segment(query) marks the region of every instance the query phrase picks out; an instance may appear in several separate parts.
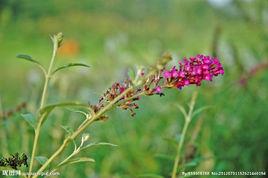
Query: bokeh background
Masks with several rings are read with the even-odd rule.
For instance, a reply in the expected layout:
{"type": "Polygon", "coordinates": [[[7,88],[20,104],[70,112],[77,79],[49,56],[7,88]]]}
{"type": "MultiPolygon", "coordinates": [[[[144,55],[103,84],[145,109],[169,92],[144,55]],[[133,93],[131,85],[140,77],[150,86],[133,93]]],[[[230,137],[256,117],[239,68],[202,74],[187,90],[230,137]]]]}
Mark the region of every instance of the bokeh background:
{"type": "MultiPolygon", "coordinates": [[[[195,89],[199,91],[196,109],[205,106],[211,107],[195,117],[187,134],[184,158],[186,171],[268,171],[268,72],[268,0],[179,0],[82,0],[78,1],[54,0],[39,1],[29,0],[0,0],[0,99],[1,103],[0,134],[0,155],[5,156],[17,152],[30,154],[33,137],[33,131],[21,117],[21,112],[33,111],[38,107],[43,79],[39,70],[29,63],[16,58],[16,54],[28,54],[48,66],[52,46],[48,35],[60,32],[65,33],[64,44],[58,52],[56,66],[72,62],[83,62],[91,65],[90,69],[73,68],[60,73],[52,82],[49,89],[48,104],[63,101],[97,102],[99,96],[114,82],[124,79],[129,68],[142,65],[147,66],[153,64],[166,51],[170,52],[174,59],[173,63],[180,59],[201,53],[220,57],[225,69],[225,75],[217,78],[211,83],[205,82],[198,88],[191,86],[179,91],[165,91],[165,97],[152,96],[144,98],[139,102],[141,107],[133,119],[128,112],[116,110],[109,113],[110,119],[104,122],[98,122],[87,130],[91,137],[91,141],[111,142],[119,147],[100,146],[89,149],[81,154],[95,159],[97,163],[84,163],[68,166],[60,170],[61,177],[94,177],[98,178],[153,177],[170,177],[175,153],[174,142],[179,139],[183,124],[183,117],[176,104],[186,105],[195,89]],[[13,110],[24,101],[28,106],[21,111],[7,116],[8,112],[13,110]]],[[[82,115],[68,108],[56,110],[44,126],[38,151],[38,156],[49,156],[57,147],[66,134],[60,126],[65,125],[72,127],[82,120],[82,115]]],[[[58,161],[72,151],[70,146],[58,161]]]]}

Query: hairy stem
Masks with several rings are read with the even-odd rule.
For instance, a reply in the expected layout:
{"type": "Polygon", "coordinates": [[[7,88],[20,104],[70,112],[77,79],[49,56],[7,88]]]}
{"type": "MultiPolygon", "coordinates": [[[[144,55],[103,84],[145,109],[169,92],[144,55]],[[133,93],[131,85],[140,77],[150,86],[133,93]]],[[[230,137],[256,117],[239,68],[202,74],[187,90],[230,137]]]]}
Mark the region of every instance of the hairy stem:
{"type": "Polygon", "coordinates": [[[53,38],[53,51],[50,63],[48,70],[48,71],[45,77],[45,81],[43,90],[41,99],[40,108],[40,109],[44,107],[46,97],[48,88],[48,85],[51,77],[51,73],[55,59],[56,53],[58,48],[58,44],[56,40],[56,39],[53,38]]]}
{"type": "Polygon", "coordinates": [[[94,115],[92,115],[88,118],[86,119],[89,120],[79,127],[76,131],[66,138],[65,139],[62,144],[53,154],[42,166],[37,172],[36,176],[33,176],[33,178],[37,178],[37,175],[46,169],[49,164],[63,151],[70,141],[74,139],[79,135],[90,125],[106,112],[110,109],[125,95],[134,88],[131,87],[127,89],[113,100],[109,103],[107,105],[94,115]]]}
{"type": "Polygon", "coordinates": [[[178,167],[180,160],[182,149],[184,142],[187,130],[190,122],[192,118],[193,108],[194,110],[195,103],[197,96],[197,92],[195,92],[192,97],[191,101],[189,105],[189,110],[185,118],[185,122],[183,128],[179,143],[177,147],[177,150],[175,159],[173,167],[172,176],[172,178],[176,178],[177,177],[177,173],[178,167]]]}
{"type": "MultiPolygon", "coordinates": [[[[58,47],[58,43],[56,38],[54,37],[52,37],[53,45],[53,51],[51,59],[49,66],[48,71],[46,72],[44,85],[42,94],[41,99],[40,106],[39,110],[40,110],[44,107],[47,93],[48,89],[48,85],[51,77],[51,73],[55,59],[56,54],[58,47]]],[[[29,173],[31,173],[33,168],[34,158],[36,153],[37,145],[39,138],[41,127],[43,121],[46,116],[45,114],[38,116],[40,117],[38,121],[37,127],[35,129],[35,134],[34,139],[32,152],[31,157],[30,165],[29,169],[29,173]]]]}

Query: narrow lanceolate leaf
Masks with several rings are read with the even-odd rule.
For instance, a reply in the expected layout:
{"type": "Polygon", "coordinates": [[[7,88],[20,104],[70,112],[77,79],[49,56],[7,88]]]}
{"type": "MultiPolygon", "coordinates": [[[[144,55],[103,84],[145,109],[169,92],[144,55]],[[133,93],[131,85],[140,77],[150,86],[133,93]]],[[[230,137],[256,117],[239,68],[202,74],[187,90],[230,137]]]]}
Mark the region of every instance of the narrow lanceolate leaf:
{"type": "Polygon", "coordinates": [[[63,66],[59,67],[58,68],[54,70],[52,74],[54,74],[59,71],[65,69],[72,67],[76,67],[77,66],[89,68],[90,66],[86,64],[80,63],[69,63],[71,64],[67,64],[63,66]]]}
{"type": "Polygon", "coordinates": [[[194,167],[198,165],[200,162],[204,160],[204,158],[202,158],[198,156],[192,160],[191,161],[184,164],[184,165],[186,168],[190,167],[194,167]]]}
{"type": "Polygon", "coordinates": [[[119,146],[111,143],[104,142],[100,142],[95,144],[97,146],[109,146],[115,147],[119,146]]]}
{"type": "Polygon", "coordinates": [[[119,146],[111,143],[104,142],[100,142],[98,143],[91,143],[81,148],[81,150],[84,150],[91,147],[96,146],[108,146],[115,147],[119,146]]]}
{"type": "Polygon", "coordinates": [[[47,118],[47,117],[55,108],[60,107],[69,107],[67,106],[79,107],[88,108],[88,105],[79,103],[77,102],[68,102],[64,103],[59,103],[46,106],[39,111],[39,112],[43,117],[44,115],[44,119],[42,120],[42,124],[44,123],[47,118]]]}
{"type": "Polygon", "coordinates": [[[166,154],[156,154],[155,157],[158,158],[170,161],[174,162],[172,161],[174,161],[174,157],[166,154]]]}
{"type": "Polygon", "coordinates": [[[29,55],[23,54],[19,54],[15,57],[19,58],[24,59],[31,62],[41,65],[39,62],[34,59],[29,55]]]}
{"type": "Polygon", "coordinates": [[[194,160],[194,161],[189,162],[184,165],[186,167],[194,167],[198,165],[198,162],[194,160]]]}
{"type": "Polygon", "coordinates": [[[66,133],[71,134],[73,133],[73,129],[69,126],[67,126],[61,125],[61,128],[65,130],[66,133]]]}
{"type": "Polygon", "coordinates": [[[30,55],[20,54],[16,56],[18,57],[17,58],[23,59],[33,63],[37,65],[43,72],[45,75],[46,73],[46,71],[43,65],[36,60],[31,57],[30,55]]]}
{"type": "Polygon", "coordinates": [[[67,162],[65,163],[68,164],[72,164],[84,162],[95,162],[95,160],[91,158],[85,157],[80,157],[82,158],[77,158],[70,160],[67,162]]]}
{"type": "Polygon", "coordinates": [[[178,140],[171,138],[163,138],[167,143],[168,144],[171,146],[176,147],[177,147],[178,141],[178,140]]]}
{"type": "Polygon", "coordinates": [[[178,104],[177,106],[180,110],[186,119],[187,115],[187,114],[183,106],[182,106],[178,104]]]}
{"type": "Polygon", "coordinates": [[[42,156],[36,156],[35,158],[42,166],[48,159],[49,158],[42,156]]]}
{"type": "Polygon", "coordinates": [[[28,113],[24,114],[21,114],[22,118],[35,129],[36,127],[37,122],[36,119],[32,113],[28,113]]]}
{"type": "Polygon", "coordinates": [[[193,112],[192,117],[193,117],[205,110],[210,108],[213,106],[205,106],[203,107],[202,107],[198,109],[193,112]]]}
{"type": "Polygon", "coordinates": [[[51,111],[57,107],[63,107],[74,106],[87,108],[89,107],[88,105],[77,102],[66,102],[62,103],[59,103],[48,105],[41,109],[40,112],[42,114],[46,113],[50,113],[51,111]]]}

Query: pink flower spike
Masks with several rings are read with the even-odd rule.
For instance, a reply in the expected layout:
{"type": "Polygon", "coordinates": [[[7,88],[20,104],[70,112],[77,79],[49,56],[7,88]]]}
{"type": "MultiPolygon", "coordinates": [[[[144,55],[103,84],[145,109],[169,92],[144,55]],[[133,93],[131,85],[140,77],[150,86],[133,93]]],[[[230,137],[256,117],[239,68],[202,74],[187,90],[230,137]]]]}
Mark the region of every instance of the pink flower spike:
{"type": "Polygon", "coordinates": [[[209,66],[207,64],[203,64],[202,68],[203,66],[203,70],[204,68],[205,70],[209,69],[209,66]]]}
{"type": "Polygon", "coordinates": [[[178,77],[178,71],[176,70],[172,70],[172,77],[174,78],[178,77]]]}
{"type": "Polygon", "coordinates": [[[162,93],[162,90],[160,86],[158,86],[154,89],[154,93],[158,94],[162,93]]]}
{"type": "Polygon", "coordinates": [[[190,84],[189,80],[185,80],[184,83],[184,85],[189,85],[190,84]]]}
{"type": "Polygon", "coordinates": [[[180,67],[173,67],[170,71],[166,72],[163,73],[164,78],[168,78],[165,82],[168,86],[169,87],[181,89],[185,86],[192,84],[194,84],[198,86],[200,86],[203,80],[212,81],[213,77],[217,76],[220,74],[224,74],[224,70],[218,58],[199,54],[197,56],[188,58],[184,57],[183,60],[178,62],[179,66],[180,67]]]}
{"type": "Polygon", "coordinates": [[[186,65],[185,67],[185,71],[190,71],[191,67],[190,69],[190,65],[186,65]]]}
{"type": "Polygon", "coordinates": [[[224,70],[222,69],[218,71],[220,72],[219,73],[223,75],[224,74],[224,70]]]}
{"type": "Polygon", "coordinates": [[[214,58],[213,61],[213,63],[218,64],[220,64],[219,60],[217,59],[219,58],[214,58]]]}
{"type": "Polygon", "coordinates": [[[166,78],[171,78],[171,72],[167,70],[163,72],[164,79],[165,78],[168,79],[166,78]]]}
{"type": "Polygon", "coordinates": [[[197,59],[195,57],[191,57],[189,58],[191,62],[195,61],[197,59]]]}
{"type": "Polygon", "coordinates": [[[203,62],[206,64],[209,64],[211,61],[209,56],[207,56],[203,58],[203,62]]]}
{"type": "Polygon", "coordinates": [[[202,69],[199,67],[197,67],[196,72],[198,75],[202,74],[202,69]]]}
{"type": "Polygon", "coordinates": [[[178,74],[179,77],[184,78],[185,77],[185,73],[183,71],[179,71],[178,74]]]}
{"type": "Polygon", "coordinates": [[[212,76],[210,74],[206,74],[208,75],[205,75],[204,79],[210,81],[212,80],[212,76]]]}
{"type": "Polygon", "coordinates": [[[195,76],[196,75],[196,71],[194,69],[191,73],[191,75],[195,76]]]}

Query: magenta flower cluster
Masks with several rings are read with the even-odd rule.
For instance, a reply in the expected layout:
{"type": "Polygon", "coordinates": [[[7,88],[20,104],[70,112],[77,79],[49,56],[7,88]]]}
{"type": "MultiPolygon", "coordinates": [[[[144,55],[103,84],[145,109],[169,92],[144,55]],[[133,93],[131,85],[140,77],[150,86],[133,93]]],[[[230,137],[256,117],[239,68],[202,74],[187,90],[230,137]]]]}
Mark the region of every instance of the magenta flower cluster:
{"type": "MultiPolygon", "coordinates": [[[[224,70],[221,63],[219,62],[218,58],[202,55],[198,54],[197,56],[183,59],[183,61],[179,61],[179,67],[174,66],[169,70],[165,70],[166,64],[163,65],[162,68],[150,75],[145,75],[143,71],[140,79],[144,82],[141,85],[134,87],[130,90],[117,102],[117,106],[125,110],[129,110],[132,116],[136,115],[135,114],[135,110],[139,108],[138,104],[135,102],[143,95],[150,96],[155,95],[164,96],[163,89],[166,88],[177,88],[181,89],[185,86],[192,84],[199,86],[203,80],[207,80],[212,81],[212,78],[220,74],[224,74],[224,70]]],[[[112,85],[104,94],[96,105],[91,105],[91,107],[96,113],[108,103],[112,101],[117,97],[121,95],[125,90],[133,86],[133,81],[129,78],[122,82],[117,82],[112,85]]],[[[106,119],[107,117],[106,115],[101,119],[106,119]]]]}
{"type": "Polygon", "coordinates": [[[219,62],[218,58],[199,54],[198,55],[194,57],[190,57],[189,59],[185,58],[184,57],[183,61],[179,61],[179,68],[176,68],[176,66],[173,66],[173,68],[169,70],[164,70],[163,72],[163,76],[165,80],[167,87],[175,87],[179,89],[183,87],[192,84],[196,84],[194,85],[200,86],[202,81],[205,80],[212,81],[212,78],[220,74],[224,74],[224,70],[221,63],[219,62]]]}

